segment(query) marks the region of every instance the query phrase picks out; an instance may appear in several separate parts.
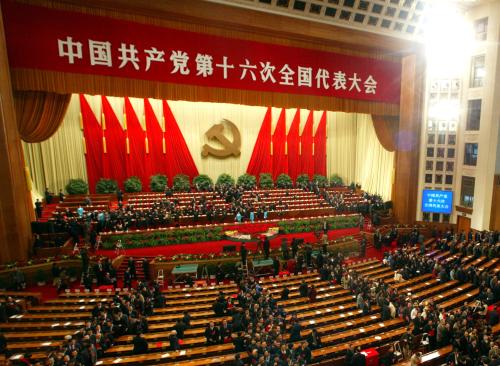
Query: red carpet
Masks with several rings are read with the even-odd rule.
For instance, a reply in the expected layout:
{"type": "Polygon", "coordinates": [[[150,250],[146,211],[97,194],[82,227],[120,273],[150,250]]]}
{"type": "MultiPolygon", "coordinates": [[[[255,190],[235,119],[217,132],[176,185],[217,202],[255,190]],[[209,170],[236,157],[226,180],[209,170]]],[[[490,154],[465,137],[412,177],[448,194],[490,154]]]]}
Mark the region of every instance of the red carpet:
{"type": "MultiPolygon", "coordinates": [[[[137,257],[144,256],[171,256],[177,254],[192,254],[221,253],[224,245],[234,245],[238,248],[241,242],[226,240],[203,242],[188,244],[162,246],[158,247],[152,247],[133,249],[127,249],[125,254],[131,256],[137,257]]],[[[316,242],[317,240],[313,233],[296,233],[294,234],[287,234],[279,235],[275,238],[271,240],[271,248],[275,248],[280,247],[282,238],[288,238],[289,242],[294,238],[303,238],[307,242],[316,242]]],[[[344,236],[355,235],[359,233],[359,228],[331,230],[328,235],[330,239],[336,239],[344,236]]],[[[107,256],[112,258],[115,257],[115,250],[98,250],[96,254],[107,256]]],[[[247,243],[247,248],[252,251],[256,249],[257,242],[247,243]]]]}

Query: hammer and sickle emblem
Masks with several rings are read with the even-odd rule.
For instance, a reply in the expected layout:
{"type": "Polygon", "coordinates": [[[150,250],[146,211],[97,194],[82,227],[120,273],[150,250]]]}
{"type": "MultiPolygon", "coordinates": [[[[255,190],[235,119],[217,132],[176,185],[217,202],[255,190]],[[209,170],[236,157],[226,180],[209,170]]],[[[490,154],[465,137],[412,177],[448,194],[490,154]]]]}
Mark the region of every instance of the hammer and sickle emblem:
{"type": "Polygon", "coordinates": [[[227,119],[223,119],[220,124],[214,124],[205,134],[208,140],[217,140],[223,147],[223,149],[217,149],[207,144],[203,144],[201,156],[205,157],[211,155],[220,158],[225,158],[231,156],[231,155],[236,157],[240,155],[241,139],[240,133],[236,125],[227,119]],[[233,138],[232,142],[223,134],[224,130],[224,122],[227,127],[228,126],[231,131],[233,138]]]}

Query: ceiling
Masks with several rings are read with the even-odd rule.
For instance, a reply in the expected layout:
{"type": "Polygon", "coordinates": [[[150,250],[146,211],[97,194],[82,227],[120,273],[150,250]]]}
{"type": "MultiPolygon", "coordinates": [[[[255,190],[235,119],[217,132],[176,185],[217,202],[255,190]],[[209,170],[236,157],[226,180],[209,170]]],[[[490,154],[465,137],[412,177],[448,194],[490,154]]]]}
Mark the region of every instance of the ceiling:
{"type": "MultiPolygon", "coordinates": [[[[366,31],[417,41],[422,41],[423,27],[425,23],[426,11],[433,3],[447,0],[205,0],[233,6],[299,18],[366,31]]],[[[466,8],[478,3],[483,0],[449,0],[455,5],[465,10],[466,8]]]]}

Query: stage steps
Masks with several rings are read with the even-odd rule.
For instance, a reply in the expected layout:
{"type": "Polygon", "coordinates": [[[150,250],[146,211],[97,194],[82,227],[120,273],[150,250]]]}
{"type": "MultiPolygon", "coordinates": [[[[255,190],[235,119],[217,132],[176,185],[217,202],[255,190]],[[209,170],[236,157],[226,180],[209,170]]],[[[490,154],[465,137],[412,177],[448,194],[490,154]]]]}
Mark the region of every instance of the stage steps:
{"type": "MultiPolygon", "coordinates": [[[[149,262],[155,257],[153,256],[143,256],[139,257],[133,257],[135,261],[135,265],[137,277],[137,280],[144,280],[145,278],[142,262],[144,258],[145,259],[149,262]]],[[[123,280],[124,273],[128,267],[128,263],[130,256],[126,256],[124,260],[121,263],[118,269],[117,270],[117,279],[119,280],[123,280]]],[[[150,278],[153,274],[150,273],[150,278]]]]}

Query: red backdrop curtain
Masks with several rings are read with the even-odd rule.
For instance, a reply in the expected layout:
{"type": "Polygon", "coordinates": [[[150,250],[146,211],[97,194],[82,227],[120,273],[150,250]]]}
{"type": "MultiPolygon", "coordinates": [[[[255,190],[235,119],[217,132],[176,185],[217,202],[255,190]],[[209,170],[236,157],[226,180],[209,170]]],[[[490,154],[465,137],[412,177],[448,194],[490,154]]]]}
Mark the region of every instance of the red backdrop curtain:
{"type": "Polygon", "coordinates": [[[120,188],[123,188],[123,183],[126,178],[127,180],[126,163],[126,135],[117,117],[108,100],[105,96],[102,96],[102,107],[101,124],[103,127],[103,135],[105,139],[105,150],[103,155],[104,177],[116,180],[120,188]]]}
{"type": "Polygon", "coordinates": [[[247,173],[253,175],[257,176],[261,173],[272,173],[272,167],[271,144],[272,118],[271,108],[268,107],[257,138],[247,169],[247,173]]]}
{"type": "Polygon", "coordinates": [[[300,151],[300,109],[297,109],[289,129],[286,140],[287,145],[288,165],[288,173],[292,180],[295,181],[298,175],[301,174],[300,151]]]}
{"type": "Polygon", "coordinates": [[[301,174],[307,174],[311,179],[314,173],[314,166],[312,146],[313,144],[313,134],[312,136],[313,128],[313,110],[310,111],[300,138],[300,146],[301,144],[300,152],[301,174]]]}
{"type": "Polygon", "coordinates": [[[142,127],[134,109],[128,97],[126,97],[124,103],[125,120],[126,120],[127,153],[126,157],[127,171],[127,176],[136,176],[141,180],[143,189],[145,191],[149,190],[149,179],[150,171],[149,164],[146,164],[146,154],[145,141],[146,133],[142,127]]]}
{"type": "Polygon", "coordinates": [[[277,176],[283,173],[288,175],[288,162],[286,152],[286,122],[285,109],[282,109],[273,135],[272,140],[273,166],[273,170],[272,174],[275,181],[277,176]]]}
{"type": "Polygon", "coordinates": [[[85,156],[89,189],[91,193],[95,192],[95,186],[97,182],[103,175],[103,139],[101,126],[86,99],[84,95],[80,95],[80,104],[84,137],[85,156]]]}
{"type": "Polygon", "coordinates": [[[326,118],[326,111],[323,111],[320,121],[315,133],[314,138],[314,170],[315,174],[323,175],[326,176],[326,143],[327,139],[326,118]]]}
{"type": "Polygon", "coordinates": [[[184,174],[190,177],[191,179],[198,175],[198,171],[182,134],[180,130],[173,114],[167,102],[164,99],[163,104],[163,112],[165,121],[166,141],[166,153],[168,160],[168,164],[169,168],[168,172],[170,181],[172,182],[174,176],[178,174],[184,174]]]}
{"type": "MultiPolygon", "coordinates": [[[[165,153],[165,138],[164,133],[158,120],[148,99],[144,98],[144,114],[146,127],[145,140],[145,163],[149,170],[148,175],[162,174],[168,176],[168,167],[167,156],[165,153]]],[[[172,184],[170,180],[168,184],[172,184]]]]}

